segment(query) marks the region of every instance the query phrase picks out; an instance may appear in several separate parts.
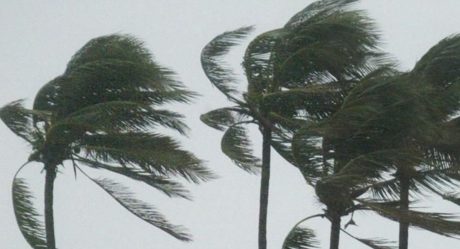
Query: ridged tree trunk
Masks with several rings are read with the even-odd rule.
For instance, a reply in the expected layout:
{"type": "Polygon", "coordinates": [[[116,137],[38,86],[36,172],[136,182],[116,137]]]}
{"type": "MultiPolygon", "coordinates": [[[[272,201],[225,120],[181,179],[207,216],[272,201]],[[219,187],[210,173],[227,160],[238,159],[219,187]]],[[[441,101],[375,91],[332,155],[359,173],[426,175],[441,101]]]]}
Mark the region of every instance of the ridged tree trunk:
{"type": "Polygon", "coordinates": [[[54,226],[53,201],[53,197],[54,181],[56,177],[56,165],[46,164],[45,167],[46,172],[45,185],[45,192],[44,196],[45,204],[44,202],[45,210],[45,225],[46,233],[47,249],[56,249],[55,237],[54,226]]]}
{"type": "MultiPolygon", "coordinates": [[[[399,177],[400,184],[401,188],[400,197],[400,210],[403,215],[409,211],[409,188],[410,182],[408,177],[403,174],[402,173],[399,177]]],[[[409,224],[410,223],[403,219],[399,219],[399,249],[408,249],[409,224]]]]}
{"type": "Polygon", "coordinates": [[[267,127],[263,127],[263,135],[262,162],[261,181],[260,194],[259,217],[259,235],[258,241],[259,249],[267,249],[267,219],[268,205],[269,189],[270,173],[270,169],[271,135],[271,128],[267,127]]]}
{"type": "Polygon", "coordinates": [[[341,217],[337,212],[333,212],[330,217],[331,223],[330,242],[330,249],[338,249],[339,247],[340,234],[341,222],[341,217]]]}

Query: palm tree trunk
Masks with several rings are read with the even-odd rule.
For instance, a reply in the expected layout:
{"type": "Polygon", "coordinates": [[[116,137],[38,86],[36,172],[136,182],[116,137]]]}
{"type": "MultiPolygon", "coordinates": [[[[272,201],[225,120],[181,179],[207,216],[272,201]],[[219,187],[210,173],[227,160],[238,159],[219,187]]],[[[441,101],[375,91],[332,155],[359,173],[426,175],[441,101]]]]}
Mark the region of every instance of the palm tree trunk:
{"type": "Polygon", "coordinates": [[[44,202],[45,210],[45,225],[46,233],[47,249],[56,249],[55,239],[54,226],[53,202],[53,197],[54,181],[56,177],[56,166],[54,165],[46,164],[45,167],[46,172],[45,185],[45,204],[44,202]]]}
{"type": "Polygon", "coordinates": [[[259,223],[259,249],[267,249],[267,221],[268,201],[269,191],[270,169],[271,135],[271,128],[267,127],[263,127],[263,137],[262,160],[261,185],[260,190],[259,223]]]}
{"type": "Polygon", "coordinates": [[[341,217],[337,212],[333,212],[330,218],[331,220],[331,224],[330,243],[330,249],[338,249],[339,247],[340,232],[341,224],[341,217]]]}
{"type": "MultiPolygon", "coordinates": [[[[409,187],[410,183],[408,177],[402,174],[399,177],[401,189],[400,194],[400,208],[401,214],[406,214],[409,210],[409,187]]],[[[408,249],[409,223],[404,218],[399,220],[399,249],[408,249]]]]}

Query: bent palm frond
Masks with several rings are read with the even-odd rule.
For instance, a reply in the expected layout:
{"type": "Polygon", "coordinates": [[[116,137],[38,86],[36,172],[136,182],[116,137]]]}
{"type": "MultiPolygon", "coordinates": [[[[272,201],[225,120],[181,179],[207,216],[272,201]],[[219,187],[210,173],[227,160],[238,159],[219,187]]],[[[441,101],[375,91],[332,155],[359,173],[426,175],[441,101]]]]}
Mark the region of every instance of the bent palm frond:
{"type": "Polygon", "coordinates": [[[357,237],[351,234],[343,229],[341,229],[342,231],[343,232],[352,238],[371,248],[376,249],[395,249],[398,247],[397,246],[390,245],[394,243],[394,242],[384,239],[376,238],[368,239],[357,237]]]}
{"type": "Polygon", "coordinates": [[[39,130],[34,127],[34,118],[38,117],[42,119],[46,119],[50,118],[50,114],[47,112],[25,109],[22,104],[23,100],[18,100],[10,103],[4,106],[0,110],[0,118],[11,131],[31,144],[34,145],[36,142],[42,135],[39,130]]]}
{"type": "Polygon", "coordinates": [[[257,173],[260,169],[260,159],[254,156],[250,141],[246,129],[241,124],[237,123],[229,127],[226,131],[222,138],[221,143],[221,148],[223,153],[227,156],[239,167],[248,172],[253,173],[257,173]]]}
{"type": "Polygon", "coordinates": [[[170,224],[169,221],[152,206],[149,204],[135,198],[133,194],[124,186],[109,179],[98,179],[92,178],[82,171],[87,177],[99,186],[126,209],[139,218],[152,225],[160,229],[174,237],[180,240],[185,241],[191,241],[191,237],[186,231],[184,227],[170,224]]]}
{"type": "Polygon", "coordinates": [[[315,234],[313,230],[303,226],[297,226],[292,230],[287,238],[286,238],[284,243],[282,249],[309,249],[318,248],[319,243],[315,238],[315,234]]]}
{"type": "Polygon", "coordinates": [[[16,220],[22,234],[31,247],[35,249],[45,249],[47,248],[45,227],[44,229],[43,221],[39,220],[39,214],[35,208],[33,202],[34,198],[32,194],[29,190],[29,188],[24,179],[20,178],[15,178],[13,181],[12,194],[14,211],[16,216],[16,220]]]}
{"type": "Polygon", "coordinates": [[[453,219],[459,218],[454,215],[446,213],[434,213],[422,212],[410,210],[406,211],[402,211],[398,208],[392,205],[387,205],[383,202],[375,202],[363,200],[359,200],[359,202],[373,210],[384,217],[391,219],[395,221],[405,221],[410,223],[410,225],[422,228],[422,229],[445,236],[450,237],[455,237],[460,235],[460,222],[453,219]]]}
{"type": "Polygon", "coordinates": [[[212,40],[203,48],[201,55],[201,61],[202,67],[206,75],[213,85],[217,87],[225,96],[231,100],[238,100],[235,95],[239,93],[235,85],[236,80],[232,71],[222,60],[222,57],[226,55],[230,50],[233,47],[239,44],[240,40],[245,38],[253,29],[252,27],[243,27],[236,30],[223,33],[212,40]]]}
{"type": "Polygon", "coordinates": [[[89,158],[93,160],[109,163],[113,163],[128,166],[133,164],[154,175],[161,176],[180,176],[189,181],[196,183],[212,179],[215,177],[206,167],[202,165],[202,161],[197,158],[191,153],[181,149],[178,143],[170,137],[152,133],[123,133],[119,134],[98,135],[98,134],[86,135],[82,137],[80,146],[89,158]]]}
{"type": "Polygon", "coordinates": [[[189,191],[185,189],[183,185],[177,182],[171,180],[166,177],[160,176],[156,176],[142,169],[133,167],[114,166],[96,161],[90,160],[78,156],[74,159],[80,162],[89,167],[98,169],[102,169],[125,176],[131,179],[143,182],[155,188],[170,197],[179,197],[191,200],[191,196],[189,191]]]}
{"type": "Polygon", "coordinates": [[[249,121],[250,114],[249,111],[243,108],[235,106],[236,107],[229,107],[216,109],[201,115],[200,120],[207,125],[213,128],[218,130],[223,131],[235,123],[249,121]]]}

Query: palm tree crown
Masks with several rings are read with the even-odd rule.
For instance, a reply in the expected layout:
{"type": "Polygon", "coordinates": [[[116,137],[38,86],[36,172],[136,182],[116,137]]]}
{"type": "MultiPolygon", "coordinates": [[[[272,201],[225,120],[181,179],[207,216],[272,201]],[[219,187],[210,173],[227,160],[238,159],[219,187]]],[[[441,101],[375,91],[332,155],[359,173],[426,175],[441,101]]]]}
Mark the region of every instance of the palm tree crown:
{"type": "MultiPolygon", "coordinates": [[[[138,217],[170,234],[178,239],[187,241],[191,238],[181,226],[171,225],[153,206],[136,199],[126,188],[112,180],[93,178],[83,171],[81,166],[101,169],[120,174],[132,179],[143,182],[172,197],[190,198],[186,188],[171,178],[180,177],[195,183],[213,178],[213,174],[193,154],[180,148],[180,144],[171,137],[152,132],[151,127],[161,126],[175,130],[182,134],[186,133],[187,127],[182,121],[183,115],[161,108],[162,104],[173,102],[189,102],[195,95],[174,78],[173,72],[157,64],[141,41],[131,36],[114,34],[97,38],[90,41],[73,56],[63,74],[43,86],[37,94],[31,110],[24,108],[21,101],[12,102],[1,109],[0,117],[11,130],[32,145],[33,151],[29,160],[43,163],[47,174],[46,189],[50,189],[52,203],[52,189],[58,166],[67,161],[71,161],[75,170],[79,170],[103,189],[125,208],[138,217]]],[[[31,200],[23,179],[16,177],[13,188],[13,196],[18,224],[27,241],[35,248],[54,248],[50,241],[54,244],[54,231],[51,231],[52,224],[52,205],[45,208],[46,237],[41,231],[40,222],[34,218],[35,212],[30,210],[31,200]]]]}

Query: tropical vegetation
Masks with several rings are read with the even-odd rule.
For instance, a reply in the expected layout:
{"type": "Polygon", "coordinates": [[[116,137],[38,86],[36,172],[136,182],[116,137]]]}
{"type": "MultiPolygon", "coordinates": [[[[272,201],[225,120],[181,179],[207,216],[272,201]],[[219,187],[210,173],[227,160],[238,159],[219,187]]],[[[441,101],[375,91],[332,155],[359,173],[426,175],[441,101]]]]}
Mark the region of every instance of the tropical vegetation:
{"type": "Polygon", "coordinates": [[[54,182],[60,168],[69,162],[75,171],[75,175],[79,171],[100,187],[126,209],[139,218],[180,240],[189,241],[191,237],[182,226],[173,225],[150,204],[137,199],[129,190],[120,183],[107,178],[92,177],[83,167],[99,169],[118,174],[146,184],[171,197],[189,198],[189,192],[175,178],[180,177],[195,183],[211,179],[214,175],[192,153],[182,149],[177,141],[169,136],[154,132],[152,128],[160,126],[174,130],[182,134],[187,133],[187,125],[182,121],[183,115],[160,107],[165,103],[178,102],[187,103],[196,95],[186,89],[183,84],[173,78],[175,73],[153,61],[151,54],[139,40],[131,36],[115,34],[92,39],[72,57],[64,73],[43,86],[35,98],[32,109],[23,108],[22,100],[12,102],[0,109],[0,118],[13,132],[31,145],[32,151],[27,163],[17,171],[13,184],[13,203],[18,225],[27,242],[34,248],[56,249],[54,226],[53,199],[54,182]],[[31,161],[42,163],[45,174],[45,218],[44,227],[38,216],[39,212],[34,209],[32,197],[25,179],[20,177],[20,170],[31,161]]]}

